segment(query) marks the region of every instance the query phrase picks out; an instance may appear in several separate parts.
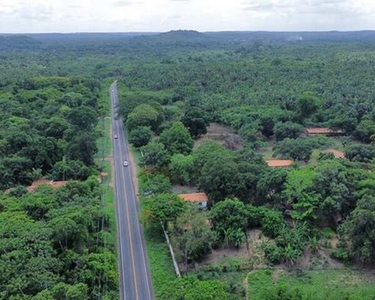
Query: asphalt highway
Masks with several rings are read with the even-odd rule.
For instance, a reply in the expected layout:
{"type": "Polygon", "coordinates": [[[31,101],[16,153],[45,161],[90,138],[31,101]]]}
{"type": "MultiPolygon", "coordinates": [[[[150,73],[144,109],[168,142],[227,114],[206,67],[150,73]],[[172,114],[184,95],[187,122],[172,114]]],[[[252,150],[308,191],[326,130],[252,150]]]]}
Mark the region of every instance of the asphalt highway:
{"type": "Polygon", "coordinates": [[[149,300],[154,299],[151,279],[142,229],[138,219],[139,211],[139,206],[132,178],[132,174],[131,165],[124,166],[124,161],[129,162],[128,155],[127,139],[122,119],[117,117],[116,111],[118,101],[117,82],[113,82],[110,89],[112,128],[114,169],[115,177],[115,193],[116,203],[117,225],[118,250],[119,260],[120,290],[120,300],[149,300]],[[117,135],[117,140],[113,137],[117,135]]]}

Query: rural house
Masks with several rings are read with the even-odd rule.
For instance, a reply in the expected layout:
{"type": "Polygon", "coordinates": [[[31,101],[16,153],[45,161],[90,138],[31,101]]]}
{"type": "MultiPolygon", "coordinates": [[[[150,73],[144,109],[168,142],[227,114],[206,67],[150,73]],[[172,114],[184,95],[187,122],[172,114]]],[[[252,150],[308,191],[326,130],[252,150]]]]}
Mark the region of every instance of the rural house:
{"type": "Polygon", "coordinates": [[[266,160],[267,165],[270,167],[277,168],[284,167],[288,167],[292,165],[293,164],[293,160],[266,160]]]}
{"type": "Polygon", "coordinates": [[[208,199],[206,194],[204,193],[192,193],[188,194],[179,194],[180,197],[187,202],[194,203],[196,203],[197,204],[199,208],[207,208],[208,199]]]}
{"type": "Polygon", "coordinates": [[[329,128],[306,128],[305,131],[308,136],[320,135],[333,136],[342,135],[344,131],[340,130],[333,130],[329,128]]]}

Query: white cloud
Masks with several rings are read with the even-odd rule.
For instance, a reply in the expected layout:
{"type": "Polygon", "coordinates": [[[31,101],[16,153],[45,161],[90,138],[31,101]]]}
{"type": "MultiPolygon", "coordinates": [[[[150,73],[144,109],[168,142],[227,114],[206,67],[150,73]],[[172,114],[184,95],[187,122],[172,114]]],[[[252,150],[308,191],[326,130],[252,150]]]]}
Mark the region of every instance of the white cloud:
{"type": "Polygon", "coordinates": [[[116,6],[129,6],[138,4],[142,4],[144,2],[142,1],[135,1],[119,0],[121,1],[117,1],[113,3],[115,7],[116,6]]]}
{"type": "Polygon", "coordinates": [[[5,32],[51,32],[104,31],[164,31],[183,28],[203,31],[222,30],[346,30],[375,29],[375,0],[111,0],[107,1],[99,0],[1,0],[0,7],[0,31],[5,32]]]}

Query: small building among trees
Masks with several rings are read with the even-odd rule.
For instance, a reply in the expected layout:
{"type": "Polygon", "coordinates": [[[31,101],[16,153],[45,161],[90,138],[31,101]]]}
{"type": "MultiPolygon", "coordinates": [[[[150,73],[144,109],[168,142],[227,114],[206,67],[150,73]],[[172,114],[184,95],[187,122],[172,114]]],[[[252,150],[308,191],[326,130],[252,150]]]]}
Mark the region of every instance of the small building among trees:
{"type": "Polygon", "coordinates": [[[197,204],[199,208],[207,208],[208,198],[206,194],[204,193],[190,193],[188,194],[179,194],[179,198],[180,196],[184,201],[197,204]]]}
{"type": "Polygon", "coordinates": [[[305,129],[306,135],[311,136],[318,135],[335,136],[342,135],[344,132],[341,130],[335,130],[328,128],[307,128],[305,129]]]}
{"type": "Polygon", "coordinates": [[[273,168],[288,167],[292,165],[293,164],[293,160],[266,160],[266,162],[268,166],[273,168]]]}
{"type": "Polygon", "coordinates": [[[337,150],[330,150],[329,152],[333,154],[335,158],[345,158],[345,153],[341,151],[337,150]]]}

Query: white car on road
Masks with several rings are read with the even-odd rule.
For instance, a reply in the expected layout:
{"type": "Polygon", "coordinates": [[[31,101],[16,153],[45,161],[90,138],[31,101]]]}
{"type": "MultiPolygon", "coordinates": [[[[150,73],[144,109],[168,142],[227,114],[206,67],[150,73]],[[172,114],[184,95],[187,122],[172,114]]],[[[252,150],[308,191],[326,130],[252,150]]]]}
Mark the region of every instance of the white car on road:
{"type": "Polygon", "coordinates": [[[128,161],[126,159],[123,163],[123,164],[126,168],[128,165],[128,161]]]}

